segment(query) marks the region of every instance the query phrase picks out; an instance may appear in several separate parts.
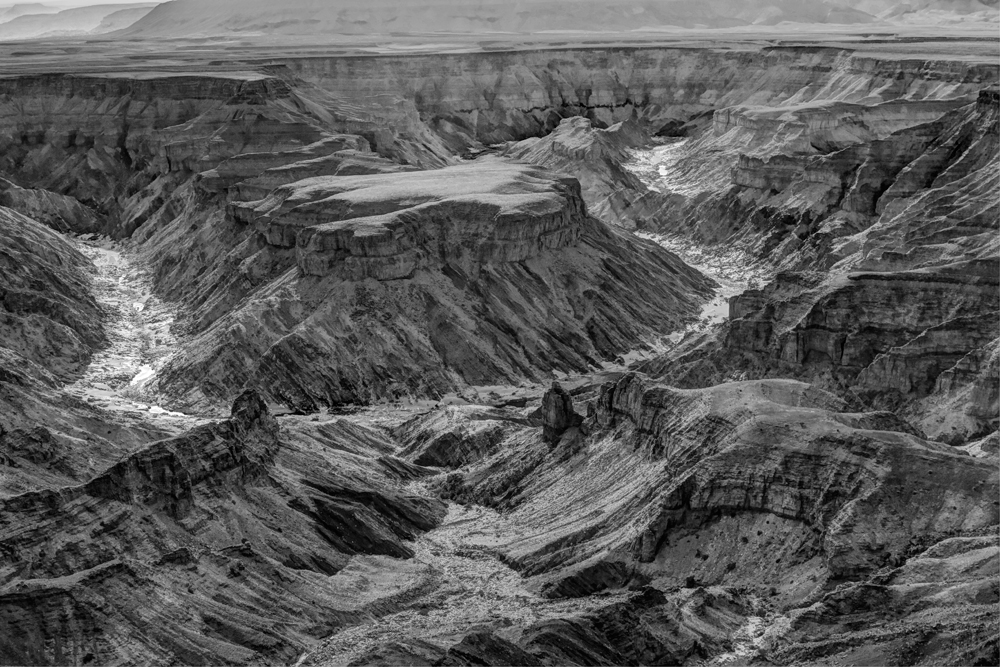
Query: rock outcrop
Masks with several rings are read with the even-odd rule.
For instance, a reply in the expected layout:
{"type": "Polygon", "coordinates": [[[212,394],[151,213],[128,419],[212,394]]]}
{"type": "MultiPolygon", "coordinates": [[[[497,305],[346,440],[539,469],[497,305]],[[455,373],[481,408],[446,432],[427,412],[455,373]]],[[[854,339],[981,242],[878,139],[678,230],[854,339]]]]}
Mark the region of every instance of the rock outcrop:
{"type": "Polygon", "coordinates": [[[230,418],[136,449],[85,483],[12,495],[0,500],[0,563],[0,657],[10,663],[106,663],[137,660],[156,662],[292,661],[310,640],[337,626],[394,608],[391,597],[367,606],[353,593],[359,580],[347,573],[335,581],[329,576],[345,569],[354,554],[383,554],[401,559],[413,555],[406,542],[442,519],[444,506],[438,501],[409,494],[391,468],[377,463],[395,448],[374,433],[336,424],[296,427],[283,432],[259,396],[248,391],[235,401],[230,418]]]}
{"type": "Polygon", "coordinates": [[[573,411],[572,397],[555,381],[552,386],[543,396],[541,408],[541,413],[543,430],[542,437],[547,443],[556,443],[567,429],[580,423],[583,419],[573,411]]]}
{"type": "MultiPolygon", "coordinates": [[[[551,175],[538,168],[490,157],[439,170],[358,176],[316,177],[281,186],[260,201],[232,201],[233,220],[204,233],[238,235],[242,239],[204,280],[218,277],[206,293],[196,295],[191,353],[173,360],[160,375],[158,389],[183,405],[204,408],[228,399],[245,383],[298,410],[313,411],[320,405],[363,403],[385,397],[436,396],[471,385],[485,385],[539,378],[553,369],[584,370],[646,343],[659,332],[671,330],[691,314],[712,285],[669,253],[588,217],[576,180],[551,175]]],[[[188,212],[199,214],[194,202],[146,244],[173,255],[192,242],[188,212]]]]}
{"type": "Polygon", "coordinates": [[[977,100],[931,123],[893,133],[888,138],[814,159],[816,164],[848,164],[847,171],[822,185],[801,173],[783,184],[772,182],[769,201],[804,202],[807,192],[827,191],[823,206],[807,212],[777,203],[775,216],[791,216],[783,232],[772,227],[764,235],[782,236],[776,250],[794,270],[781,272],[763,290],[750,290],[730,301],[730,322],[718,349],[689,352],[682,363],[668,362],[673,380],[696,385],[718,381],[721,369],[739,369],[752,375],[788,375],[813,378],[861,397],[874,407],[899,410],[927,434],[953,443],[982,437],[997,428],[995,415],[985,416],[1000,386],[977,371],[995,345],[1000,298],[1000,269],[996,241],[1000,211],[997,128],[1000,113],[994,92],[984,91],[977,100]],[[964,418],[940,420],[944,412],[954,412],[965,382],[977,382],[984,400],[960,409],[964,418]],[[826,273],[818,272],[817,260],[829,267],[826,273]]]}
{"type": "Polygon", "coordinates": [[[542,437],[532,442],[528,430],[513,434],[498,447],[508,459],[501,465],[495,456],[465,473],[464,481],[449,481],[449,491],[460,498],[496,503],[510,511],[519,531],[505,536],[504,554],[524,576],[532,576],[546,596],[575,597],[649,578],[683,583],[686,577],[718,585],[755,586],[767,581],[785,602],[803,601],[833,579],[855,579],[905,560],[915,540],[932,540],[996,528],[999,513],[992,496],[999,482],[995,465],[913,435],[901,420],[888,413],[855,413],[837,397],[805,384],[784,380],[732,383],[699,390],[680,390],[653,384],[634,373],[603,387],[582,440],[565,443],[550,453],[542,437]],[[903,508],[896,503],[901,494],[916,499],[903,508]]]}
{"type": "Polygon", "coordinates": [[[703,661],[973,664],[996,662],[998,338],[997,108],[996,64],[897,57],[901,44],[870,39],[864,56],[848,47],[602,48],[350,57],[280,55],[228,72],[216,61],[183,73],[145,66],[117,73],[17,74],[0,83],[0,303],[0,663],[683,664],[703,661]],[[175,328],[182,345],[144,389],[185,409],[229,415],[186,431],[169,431],[139,412],[113,414],[61,391],[105,340],[83,258],[47,226],[65,232],[97,231],[130,238],[158,293],[184,313],[175,328]],[[659,378],[622,372],[621,353],[658,344],[693,318],[715,285],[672,254],[620,227],[664,230],[774,258],[774,279],[731,300],[729,324],[691,336],[645,367],[659,378]],[[653,135],[668,136],[666,173],[654,190],[624,164],[653,135]],[[482,406],[471,389],[442,407],[407,400],[500,383],[519,386],[515,399],[482,406]],[[577,375],[548,392],[554,370],[577,375]]]}
{"type": "Polygon", "coordinates": [[[0,205],[40,222],[59,232],[81,234],[100,232],[103,226],[101,218],[92,210],[82,205],[77,199],[44,190],[20,187],[4,179],[0,179],[0,205]]]}
{"type": "Polygon", "coordinates": [[[0,348],[29,362],[28,371],[35,364],[65,382],[83,370],[95,350],[106,342],[101,325],[101,312],[89,288],[88,261],[63,238],[41,224],[11,209],[0,206],[0,348]]]}
{"type": "Polygon", "coordinates": [[[664,199],[648,189],[636,175],[625,169],[623,165],[629,158],[629,150],[645,145],[649,140],[649,128],[633,117],[605,129],[595,128],[592,120],[580,117],[565,118],[552,132],[541,138],[531,138],[513,144],[505,148],[501,153],[515,159],[543,166],[557,172],[570,174],[579,180],[591,214],[607,222],[630,229],[644,225],[647,218],[655,214],[665,203],[664,199]]]}
{"type": "Polygon", "coordinates": [[[497,452],[499,446],[512,432],[530,424],[530,420],[500,409],[485,409],[479,406],[456,406],[430,412],[426,415],[412,418],[392,431],[395,438],[407,444],[398,455],[418,465],[448,468],[457,468],[486,458],[497,452]]]}
{"type": "Polygon", "coordinates": [[[997,535],[948,538],[919,551],[899,567],[878,574],[863,582],[844,585],[824,596],[813,605],[789,615],[788,631],[773,637],[768,656],[779,663],[807,662],[836,656],[838,660],[851,664],[879,664],[910,659],[914,656],[950,664],[990,664],[1000,658],[1000,648],[993,620],[997,613],[995,573],[1000,555],[997,535]],[[870,632],[852,632],[846,628],[852,623],[864,623],[863,619],[871,619],[870,632]],[[884,624],[887,615],[894,620],[884,624]]]}
{"type": "Polygon", "coordinates": [[[347,177],[316,177],[281,186],[261,201],[233,203],[235,219],[253,224],[268,244],[279,248],[296,247],[296,263],[303,274],[359,282],[369,278],[382,281],[410,278],[418,271],[451,269],[474,281],[487,266],[528,261],[545,252],[577,245],[587,216],[576,181],[552,178],[546,172],[500,161],[485,160],[440,170],[347,177]]]}
{"type": "Polygon", "coordinates": [[[283,59],[272,61],[302,81],[330,95],[331,108],[342,109],[343,115],[385,117],[387,107],[410,108],[456,153],[469,147],[548,135],[566,117],[581,116],[604,128],[635,116],[654,132],[670,133],[697,117],[735,106],[772,107],[840,102],[868,105],[896,100],[950,100],[967,98],[997,80],[996,64],[960,63],[947,59],[881,57],[870,51],[855,53],[849,48],[800,48],[777,46],[758,49],[638,48],[539,49],[534,51],[337,58],[283,59]]]}
{"type": "Polygon", "coordinates": [[[0,345],[0,497],[9,497],[32,491],[49,490],[81,484],[115,463],[129,452],[169,434],[163,429],[135,418],[114,418],[95,406],[59,390],[60,380],[40,366],[0,345]]]}
{"type": "Polygon", "coordinates": [[[857,412],[835,395],[797,381],[777,380],[731,383],[700,390],[678,390],[632,373],[604,386],[591,403],[581,436],[552,447],[536,424],[519,424],[513,413],[479,408],[442,408],[396,432],[414,455],[429,443],[461,457],[429,485],[468,507],[477,502],[503,510],[495,516],[480,510],[454,518],[445,540],[467,531],[466,557],[481,565],[493,552],[520,572],[535,613],[522,614],[509,595],[527,595],[503,587],[481,592],[493,612],[470,628],[456,622],[465,607],[473,618],[482,613],[475,595],[466,602],[450,601],[447,614],[439,611],[435,594],[419,614],[396,616],[392,625],[375,624],[364,635],[340,632],[308,655],[309,664],[410,662],[434,664],[504,664],[514,656],[524,664],[681,663],[690,658],[729,660],[734,655],[792,662],[834,656],[850,664],[891,661],[901,650],[937,663],[959,664],[987,659],[996,651],[995,627],[989,622],[1000,604],[991,573],[997,560],[1000,479],[995,464],[916,436],[902,420],[887,412],[857,412]],[[473,448],[491,428],[489,446],[473,448]],[[860,617],[872,625],[852,625],[860,617]]]}

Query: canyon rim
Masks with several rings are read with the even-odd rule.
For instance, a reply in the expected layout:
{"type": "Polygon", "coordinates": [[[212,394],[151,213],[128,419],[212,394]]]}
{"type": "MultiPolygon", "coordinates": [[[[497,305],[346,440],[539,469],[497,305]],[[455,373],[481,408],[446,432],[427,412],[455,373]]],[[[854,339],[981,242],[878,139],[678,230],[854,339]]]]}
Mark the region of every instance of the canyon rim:
{"type": "Polygon", "coordinates": [[[1000,664],[1000,6],[996,0],[178,0],[158,2],[0,4],[0,665],[685,665],[990,666],[1000,664]]]}

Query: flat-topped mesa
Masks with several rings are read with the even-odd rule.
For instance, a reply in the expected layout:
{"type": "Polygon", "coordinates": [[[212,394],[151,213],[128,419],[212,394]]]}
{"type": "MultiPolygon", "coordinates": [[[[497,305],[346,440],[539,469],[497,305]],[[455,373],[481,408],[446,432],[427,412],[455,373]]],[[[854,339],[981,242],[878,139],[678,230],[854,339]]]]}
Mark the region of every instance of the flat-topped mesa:
{"type": "Polygon", "coordinates": [[[588,215],[577,180],[552,175],[537,167],[488,159],[439,170],[343,177],[316,177],[278,188],[262,201],[231,205],[236,218],[253,223],[270,245],[288,248],[295,246],[298,265],[304,273],[316,276],[335,275],[345,280],[391,280],[411,276],[417,269],[450,266],[474,277],[484,265],[524,261],[546,250],[572,246],[578,241],[588,215]]]}

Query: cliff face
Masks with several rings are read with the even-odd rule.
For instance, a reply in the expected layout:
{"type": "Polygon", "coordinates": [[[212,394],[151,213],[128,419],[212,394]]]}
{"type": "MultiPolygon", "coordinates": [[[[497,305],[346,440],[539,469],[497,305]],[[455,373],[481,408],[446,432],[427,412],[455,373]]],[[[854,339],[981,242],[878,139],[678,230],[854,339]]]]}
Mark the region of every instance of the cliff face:
{"type": "Polygon", "coordinates": [[[996,524],[997,511],[981,484],[997,485],[995,466],[907,433],[901,421],[886,413],[850,413],[840,399],[808,385],[789,381],[731,383],[701,390],[681,390],[654,385],[641,376],[630,375],[603,387],[584,425],[564,436],[554,453],[517,435],[494,448],[512,459],[501,464],[495,456],[473,466],[453,488],[461,497],[497,503],[513,512],[523,530],[504,548],[509,558],[551,596],[585,595],[606,586],[620,586],[632,578],[682,579],[690,575],[703,582],[745,586],[768,580],[789,600],[806,598],[824,577],[852,578],[904,560],[913,539],[941,540],[950,530],[975,531],[996,524]],[[925,500],[901,513],[894,500],[904,488],[925,500]],[[593,511],[585,516],[572,509],[585,494],[593,511]],[[513,459],[531,460],[526,469],[513,459]]]}
{"type": "MultiPolygon", "coordinates": [[[[768,655],[850,657],[866,649],[868,660],[885,661],[893,652],[918,643],[928,618],[935,618],[937,635],[963,639],[918,648],[925,659],[946,662],[991,655],[993,625],[986,621],[997,606],[989,573],[997,558],[995,493],[1000,483],[995,464],[916,436],[899,418],[887,412],[855,412],[841,399],[816,387],[789,380],[735,382],[699,390],[679,390],[633,373],[600,386],[578,386],[572,404],[589,415],[553,437],[546,427],[546,410],[555,392],[548,392],[528,422],[513,409],[445,408],[406,423],[395,431],[409,460],[437,463],[452,471],[430,480],[430,487],[457,503],[495,507],[501,512],[461,515],[477,528],[467,536],[469,552],[484,560],[492,550],[519,572],[526,588],[536,595],[532,614],[522,614],[500,588],[483,586],[493,613],[456,642],[451,618],[439,615],[425,627],[415,618],[398,617],[391,633],[377,625],[357,650],[349,646],[350,635],[337,635],[309,656],[315,664],[333,664],[348,657],[360,664],[469,653],[488,663],[501,664],[513,654],[526,665],[558,654],[575,665],[610,656],[638,662],[681,661],[699,645],[718,656],[717,632],[740,638],[735,619],[754,613],[729,596],[736,592],[774,611],[756,650],[768,655]],[[876,630],[881,642],[873,647],[868,625],[863,633],[844,626],[849,618],[884,619],[890,613],[892,630],[876,630]],[[621,623],[590,605],[600,591],[621,623]],[[548,617],[556,605],[573,611],[573,619],[548,617]],[[965,604],[960,618],[944,610],[965,604]],[[504,643],[482,635],[500,632],[504,643]]],[[[470,617],[480,613],[476,602],[455,602],[470,617]]]]}
{"type": "MultiPolygon", "coordinates": [[[[377,127],[370,119],[351,123],[333,118],[320,102],[303,96],[284,80],[254,72],[214,73],[182,75],[156,72],[131,74],[11,76],[0,79],[0,170],[21,185],[71,196],[107,217],[104,231],[126,237],[155,213],[178,184],[221,166],[223,182],[240,174],[257,175],[269,168],[329,155],[340,150],[368,150],[368,142],[355,134],[362,131],[379,138],[383,151],[439,165],[447,154],[430,136],[416,146],[396,141],[392,126],[377,127]],[[347,138],[337,130],[349,125],[356,133],[347,138]],[[264,154],[284,154],[285,158],[263,158],[264,154]],[[317,142],[311,153],[304,148],[317,142]]],[[[406,124],[396,122],[395,127],[406,133],[406,124]]],[[[419,127],[412,134],[422,136],[419,127]]]]}
{"type": "MultiPolygon", "coordinates": [[[[788,262],[804,264],[830,247],[824,261],[833,268],[827,277],[816,279],[799,272],[781,273],[764,292],[748,292],[731,303],[732,324],[724,344],[729,351],[762,353],[774,363],[813,372],[828,369],[863,397],[883,407],[898,407],[900,401],[924,400],[933,394],[939,400],[961,389],[953,382],[937,387],[937,378],[970,355],[980,358],[996,338],[996,314],[1000,309],[996,239],[1000,200],[997,195],[997,108],[993,94],[986,92],[973,103],[931,124],[901,131],[856,152],[847,149],[826,159],[828,165],[856,164],[832,184],[838,193],[829,199],[841,203],[823,211],[791,241],[782,246],[788,262]],[[837,239],[836,225],[863,225],[863,231],[837,239]],[[895,159],[878,159],[891,152],[895,159]]],[[[961,427],[939,429],[930,419],[917,417],[917,423],[930,433],[951,439],[978,436],[996,427],[992,420],[967,422],[961,427]]],[[[809,179],[796,175],[771,199],[791,202],[809,179]]],[[[981,415],[981,406],[968,408],[981,415]]]]}
{"type": "MultiPolygon", "coordinates": [[[[258,395],[247,393],[236,399],[230,419],[200,427],[181,436],[140,447],[82,485],[12,495],[0,500],[0,570],[6,583],[0,590],[0,655],[5,662],[77,664],[141,660],[154,663],[243,661],[286,662],[298,655],[311,638],[379,611],[379,604],[367,605],[352,591],[360,580],[348,574],[333,581],[355,553],[411,557],[413,553],[403,542],[434,526],[444,514],[441,502],[407,494],[396,473],[376,462],[393,448],[373,433],[334,425],[283,434],[258,395]],[[352,453],[329,448],[334,441],[352,453]]],[[[390,594],[381,609],[392,609],[390,594]]]]}
{"type": "MultiPolygon", "coordinates": [[[[558,368],[582,370],[623,353],[689,316],[709,283],[670,254],[615,231],[588,216],[576,180],[551,176],[539,169],[494,159],[485,159],[439,170],[358,176],[313,177],[279,187],[260,200],[231,202],[231,230],[245,238],[221,265],[240,267],[227,278],[229,293],[203,300],[194,314],[198,332],[187,355],[172,362],[159,378],[159,389],[189,406],[227,399],[236,388],[249,382],[276,400],[309,412],[317,405],[366,402],[380,396],[437,395],[469,385],[510,382],[558,368]],[[233,295],[262,295],[230,306],[233,295]]],[[[187,229],[189,216],[181,215],[148,241],[148,247],[169,246],[174,235],[187,229]]]]}
{"type": "Polygon", "coordinates": [[[28,76],[0,79],[0,201],[0,286],[7,312],[0,351],[0,661],[15,663],[264,663],[345,664],[683,664],[710,659],[863,664],[996,662],[996,420],[998,396],[997,94],[979,90],[997,68],[959,63],[863,58],[841,50],[775,47],[756,51],[614,48],[402,57],[286,59],[247,73],[28,76]],[[67,231],[101,230],[129,237],[161,296],[182,307],[181,348],[146,387],[180,406],[208,413],[233,405],[227,418],[178,433],[134,413],[111,414],[59,391],[104,340],[82,258],[45,225],[67,231]],[[659,229],[741,248],[776,265],[773,281],[732,299],[728,325],[692,336],[650,365],[661,379],[594,368],[681,326],[696,313],[713,284],[674,256],[621,226],[659,229]],[[657,192],[623,163],[654,133],[681,135],[657,192]],[[470,404],[440,408],[374,407],[335,419],[321,407],[439,396],[459,389],[470,404]],[[554,371],[579,373],[548,392],[521,385],[479,397],[468,386],[550,382],[554,371]],[[464,159],[496,141],[513,141],[496,156],[464,159]],[[310,415],[271,416],[268,402],[310,415]]]}
{"type": "MultiPolygon", "coordinates": [[[[0,80],[0,170],[21,185],[72,196],[110,218],[107,229],[125,237],[150,217],[179,183],[241,154],[239,161],[254,162],[250,156],[299,150],[333,133],[359,135],[380,155],[424,167],[442,166],[468,147],[541,135],[555,128],[565,116],[585,116],[600,127],[637,116],[650,131],[674,131],[692,118],[737,105],[771,106],[853,102],[867,105],[904,98],[918,100],[957,99],[972,93],[995,75],[992,67],[933,61],[905,61],[901,78],[896,61],[865,58],[834,49],[766,49],[756,52],[708,51],[700,49],[607,49],[394,57],[307,58],[272,61],[259,72],[170,74],[162,73],[9,76],[0,80]]],[[[312,155],[317,160],[337,151],[325,149],[312,155]]],[[[891,104],[877,113],[891,117],[891,104]]]]}
{"type": "Polygon", "coordinates": [[[688,386],[704,386],[734,377],[800,377],[865,401],[871,407],[898,411],[929,436],[957,443],[984,436],[997,428],[994,417],[983,419],[1000,387],[984,373],[955,370],[955,365],[979,369],[995,344],[998,301],[996,236],[1000,199],[997,195],[998,111],[996,91],[985,89],[972,102],[894,102],[868,106],[847,104],[717,112],[714,129],[670,147],[657,195],[664,204],[649,225],[714,244],[742,247],[773,271],[774,281],[760,289],[751,289],[730,300],[730,320],[716,340],[690,344],[645,369],[688,386]],[[956,407],[971,395],[971,385],[960,386],[959,377],[979,387],[975,404],[956,407]]]}
{"type": "Polygon", "coordinates": [[[92,210],[83,205],[75,198],[40,189],[22,188],[4,179],[0,179],[0,205],[22,214],[59,232],[81,234],[98,232],[102,227],[102,222],[99,216],[92,210]]]}
{"type": "Polygon", "coordinates": [[[254,202],[233,202],[232,211],[237,220],[253,224],[268,244],[278,248],[297,247],[296,262],[304,274],[323,276],[336,272],[343,280],[390,280],[412,276],[415,270],[440,269],[447,265],[475,279],[485,266],[529,260],[544,250],[556,250],[576,244],[586,215],[577,181],[551,179],[545,172],[499,161],[485,161],[441,170],[366,176],[304,179],[275,189],[267,198],[254,202]]]}
{"type": "Polygon", "coordinates": [[[593,121],[578,116],[565,119],[545,137],[526,139],[507,146],[501,153],[517,160],[543,166],[561,173],[571,174],[579,180],[591,214],[614,225],[632,229],[664,205],[664,199],[646,188],[639,177],[622,167],[629,158],[629,150],[646,144],[649,140],[648,131],[636,118],[630,118],[605,129],[594,127],[593,121]]]}
{"type": "Polygon", "coordinates": [[[470,382],[510,381],[553,368],[582,369],[631,349],[690,315],[708,285],[665,253],[609,231],[588,218],[577,183],[514,167],[470,165],[417,174],[400,159],[436,167],[455,159],[412,105],[368,115],[351,106],[336,86],[327,90],[313,81],[244,74],[13,77],[4,81],[5,171],[34,186],[35,200],[74,196],[104,214],[102,229],[136,238],[163,294],[185,304],[190,314],[190,350],[166,371],[159,386],[182,405],[206,407],[230,401],[247,382],[268,386],[268,397],[302,408],[407,394],[436,395],[470,382]],[[663,285],[634,300],[643,275],[664,275],[663,285]],[[391,174],[401,185],[392,188],[377,174],[391,174]]]}
{"type": "Polygon", "coordinates": [[[583,50],[392,57],[316,58],[283,61],[288,73],[337,96],[346,113],[398,104],[413,104],[423,121],[455,147],[477,142],[489,144],[547,134],[566,116],[583,116],[606,126],[627,119],[635,112],[657,129],[680,125],[701,114],[739,105],[777,106],[813,102],[872,102],[900,99],[952,99],[964,97],[995,80],[995,67],[932,61],[867,58],[836,49],[769,48],[758,51],[708,51],[700,49],[600,48],[583,50]]]}
{"type": "Polygon", "coordinates": [[[29,376],[45,377],[50,373],[65,382],[77,375],[88,363],[93,352],[105,342],[99,307],[89,290],[88,261],[63,238],[35,221],[0,205],[0,346],[5,354],[13,354],[27,364],[29,376]]]}
{"type": "MultiPolygon", "coordinates": [[[[49,75],[8,77],[0,80],[0,145],[3,151],[2,171],[22,185],[68,195],[110,217],[106,229],[126,236],[140,223],[125,199],[160,176],[190,168],[216,150],[242,153],[251,137],[247,132],[242,140],[221,131],[227,126],[240,125],[245,129],[266,123],[269,115],[276,114],[275,105],[290,94],[283,82],[254,74],[227,76],[152,76],[49,75]]],[[[265,147],[274,149],[275,138],[265,138],[265,147]]]]}

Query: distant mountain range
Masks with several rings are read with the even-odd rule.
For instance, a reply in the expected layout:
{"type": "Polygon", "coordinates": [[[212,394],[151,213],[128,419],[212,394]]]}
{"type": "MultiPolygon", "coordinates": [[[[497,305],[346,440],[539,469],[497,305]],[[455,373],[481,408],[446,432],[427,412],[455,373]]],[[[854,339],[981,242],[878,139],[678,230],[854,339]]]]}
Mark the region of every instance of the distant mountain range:
{"type": "Polygon", "coordinates": [[[37,3],[0,7],[0,41],[9,41],[64,36],[100,34],[125,28],[141,18],[155,7],[157,3],[111,4],[99,4],[69,9],[65,9],[37,3]]]}
{"type": "Polygon", "coordinates": [[[577,31],[616,32],[665,27],[711,29],[794,24],[881,24],[950,21],[996,23],[999,0],[402,0],[175,0],[161,4],[97,5],[65,10],[38,3],[0,7],[0,41],[68,35],[115,33],[128,38],[168,38],[224,36],[322,36],[342,34],[447,33],[577,31]]]}
{"type": "Polygon", "coordinates": [[[729,0],[336,0],[175,0],[159,6],[125,31],[130,36],[169,37],[188,35],[308,35],[413,32],[531,32],[565,30],[584,31],[626,31],[650,27],[717,28],[778,24],[782,22],[825,24],[870,24],[907,15],[933,13],[996,20],[997,0],[957,0],[729,0]]]}

